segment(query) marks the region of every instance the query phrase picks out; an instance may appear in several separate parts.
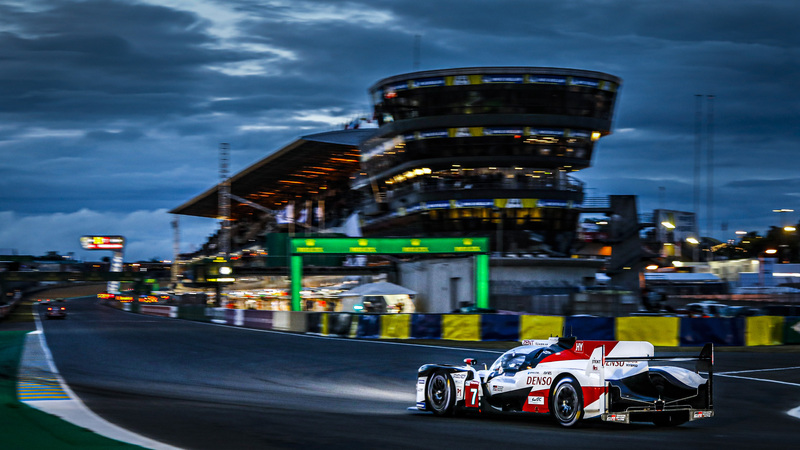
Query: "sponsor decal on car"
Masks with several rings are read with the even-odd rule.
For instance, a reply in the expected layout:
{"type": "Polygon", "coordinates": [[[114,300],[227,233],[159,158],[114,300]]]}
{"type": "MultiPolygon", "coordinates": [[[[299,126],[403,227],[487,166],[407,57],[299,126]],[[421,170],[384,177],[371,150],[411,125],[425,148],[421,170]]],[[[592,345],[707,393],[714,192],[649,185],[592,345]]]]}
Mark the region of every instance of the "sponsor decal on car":
{"type": "Polygon", "coordinates": [[[528,398],[528,404],[531,405],[544,405],[544,397],[542,396],[531,396],[529,397],[528,398]]]}
{"type": "Polygon", "coordinates": [[[552,383],[552,376],[528,376],[526,380],[526,384],[535,386],[539,386],[541,385],[546,386],[550,386],[552,383]]]}

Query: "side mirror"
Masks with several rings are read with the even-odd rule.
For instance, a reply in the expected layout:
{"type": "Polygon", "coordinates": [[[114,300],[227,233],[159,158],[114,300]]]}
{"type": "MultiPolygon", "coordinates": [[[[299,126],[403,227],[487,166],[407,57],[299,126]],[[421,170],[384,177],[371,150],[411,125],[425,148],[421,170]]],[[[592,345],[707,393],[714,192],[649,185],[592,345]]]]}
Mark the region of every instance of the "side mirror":
{"type": "Polygon", "coordinates": [[[468,365],[473,366],[477,364],[477,360],[473,358],[466,358],[465,360],[464,358],[464,363],[468,365]]]}

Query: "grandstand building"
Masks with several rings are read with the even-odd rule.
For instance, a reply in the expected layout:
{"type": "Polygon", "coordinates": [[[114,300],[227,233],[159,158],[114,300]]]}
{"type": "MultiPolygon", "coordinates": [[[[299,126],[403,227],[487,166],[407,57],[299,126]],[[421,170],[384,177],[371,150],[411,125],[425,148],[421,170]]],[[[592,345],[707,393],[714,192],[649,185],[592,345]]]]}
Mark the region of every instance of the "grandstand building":
{"type": "Polygon", "coordinates": [[[479,67],[418,72],[391,77],[380,81],[370,88],[376,118],[381,128],[361,146],[362,173],[352,188],[363,191],[367,200],[362,206],[365,235],[492,235],[495,252],[527,253],[544,249],[553,254],[568,255],[576,233],[579,209],[584,197],[584,184],[571,174],[590,166],[595,143],[601,137],[610,133],[615,100],[621,79],[603,73],[577,70],[527,67],[479,67]]]}
{"type": "MultiPolygon", "coordinates": [[[[579,261],[570,260],[584,198],[584,184],[573,175],[590,165],[597,140],[610,133],[620,78],[594,71],[532,67],[474,67],[409,73],[380,80],[369,89],[374,113],[371,120],[364,119],[346,129],[304,136],[230,178],[231,249],[238,250],[265,246],[271,235],[283,233],[318,232],[360,233],[365,236],[489,236],[494,257],[509,255],[564,257],[558,265],[566,272],[579,261]]],[[[170,211],[177,214],[218,218],[218,185],[170,211]]],[[[460,276],[449,274],[450,305],[461,304],[467,290],[451,284],[460,276]]],[[[563,275],[571,283],[599,269],[597,263],[581,266],[580,275],[563,275]]],[[[197,255],[214,255],[220,247],[214,235],[197,255]]],[[[286,245],[279,244],[269,252],[273,257],[286,245]]],[[[492,268],[492,282],[503,273],[492,268]]],[[[424,292],[433,288],[416,285],[416,291],[424,292]]],[[[518,267],[509,278],[519,280],[518,267]]],[[[531,267],[544,262],[532,258],[531,267]]]]}

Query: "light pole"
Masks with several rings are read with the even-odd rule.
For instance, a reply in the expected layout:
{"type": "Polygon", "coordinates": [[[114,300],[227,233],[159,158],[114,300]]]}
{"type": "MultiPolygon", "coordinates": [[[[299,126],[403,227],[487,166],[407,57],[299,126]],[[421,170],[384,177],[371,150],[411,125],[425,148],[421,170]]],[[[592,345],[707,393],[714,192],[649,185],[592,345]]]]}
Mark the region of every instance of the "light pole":
{"type": "Polygon", "coordinates": [[[780,226],[784,228],[784,221],[783,219],[786,213],[794,212],[794,210],[792,209],[788,209],[785,208],[781,209],[773,209],[772,212],[779,214],[780,222],[780,226]]]}
{"type": "Polygon", "coordinates": [[[694,237],[687,237],[686,242],[693,246],[693,261],[698,262],[698,251],[699,245],[700,243],[698,239],[694,237]]]}

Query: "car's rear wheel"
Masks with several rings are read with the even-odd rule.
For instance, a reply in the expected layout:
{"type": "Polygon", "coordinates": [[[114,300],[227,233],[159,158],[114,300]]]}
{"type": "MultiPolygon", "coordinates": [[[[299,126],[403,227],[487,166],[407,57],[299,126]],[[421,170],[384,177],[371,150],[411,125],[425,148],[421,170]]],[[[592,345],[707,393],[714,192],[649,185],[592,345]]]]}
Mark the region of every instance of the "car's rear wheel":
{"type": "Polygon", "coordinates": [[[573,426],[579,422],[583,415],[583,400],[579,384],[571,377],[564,377],[557,381],[555,385],[551,390],[550,399],[550,411],[552,416],[557,423],[562,426],[569,427],[573,426]]]}
{"type": "Polygon", "coordinates": [[[441,416],[452,415],[455,403],[455,387],[451,377],[446,373],[442,371],[436,371],[430,378],[426,390],[426,398],[429,409],[435,414],[441,416]]]}

